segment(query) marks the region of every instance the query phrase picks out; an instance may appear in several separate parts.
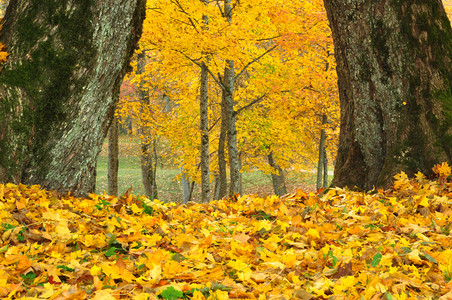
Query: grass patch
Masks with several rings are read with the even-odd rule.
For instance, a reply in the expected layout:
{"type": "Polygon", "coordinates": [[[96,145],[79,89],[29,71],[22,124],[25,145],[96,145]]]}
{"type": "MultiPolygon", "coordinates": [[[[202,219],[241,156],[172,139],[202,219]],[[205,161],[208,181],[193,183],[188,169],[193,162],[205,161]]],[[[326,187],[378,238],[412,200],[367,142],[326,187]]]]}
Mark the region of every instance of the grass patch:
{"type": "MultiPolygon", "coordinates": [[[[119,158],[118,191],[120,196],[132,187],[132,193],[136,195],[143,195],[145,192],[142,184],[140,162],[139,157],[133,156],[123,156],[119,158]]],[[[180,170],[175,168],[157,168],[157,183],[159,199],[165,202],[180,202],[182,198],[182,189],[180,181],[174,179],[180,174],[180,170]]],[[[266,196],[274,194],[270,175],[266,175],[259,171],[245,172],[242,177],[244,194],[256,194],[260,196],[266,196]]],[[[304,172],[304,173],[287,174],[286,179],[286,185],[289,193],[298,189],[313,190],[315,185],[316,177],[315,173],[304,172]]],[[[97,172],[96,193],[101,194],[107,190],[107,183],[108,161],[107,156],[98,156],[97,172]]],[[[195,185],[193,199],[198,199],[200,194],[199,185],[195,185]]],[[[211,189],[213,191],[213,183],[211,189]]]]}
{"type": "MultiPolygon", "coordinates": [[[[145,192],[142,184],[139,147],[140,142],[138,137],[120,135],[119,140],[119,147],[120,149],[118,179],[118,191],[119,195],[123,195],[130,187],[134,195],[143,195],[145,192]]],[[[181,173],[178,168],[164,166],[157,169],[157,178],[158,198],[165,202],[175,202],[177,203],[182,201],[182,189],[180,181],[174,179],[181,173]]],[[[242,176],[243,194],[255,194],[261,197],[272,195],[273,191],[271,176],[258,171],[244,172],[242,176]]],[[[311,191],[315,189],[316,177],[316,173],[308,172],[291,172],[286,175],[286,182],[287,190],[290,194],[298,189],[311,191]]],[[[97,172],[96,193],[101,194],[107,190],[108,154],[108,140],[106,140],[97,161],[97,172]]],[[[195,201],[200,198],[200,185],[195,185],[192,199],[195,201]]],[[[211,191],[214,191],[214,182],[211,186],[211,191]]],[[[330,183],[333,176],[329,176],[330,183]]]]}

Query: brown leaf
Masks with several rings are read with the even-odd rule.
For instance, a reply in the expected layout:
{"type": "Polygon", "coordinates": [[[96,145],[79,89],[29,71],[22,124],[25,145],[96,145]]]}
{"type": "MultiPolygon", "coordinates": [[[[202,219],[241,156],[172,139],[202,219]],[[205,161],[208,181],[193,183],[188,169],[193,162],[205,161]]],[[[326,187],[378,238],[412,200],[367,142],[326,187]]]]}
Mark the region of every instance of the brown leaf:
{"type": "Polygon", "coordinates": [[[293,297],[294,295],[294,298],[305,300],[309,300],[313,298],[314,298],[314,296],[302,288],[295,291],[293,297]]]}
{"type": "Polygon", "coordinates": [[[332,278],[338,279],[344,276],[350,276],[354,274],[352,268],[352,262],[346,263],[345,264],[341,262],[337,268],[337,272],[332,275],[332,278]]]}

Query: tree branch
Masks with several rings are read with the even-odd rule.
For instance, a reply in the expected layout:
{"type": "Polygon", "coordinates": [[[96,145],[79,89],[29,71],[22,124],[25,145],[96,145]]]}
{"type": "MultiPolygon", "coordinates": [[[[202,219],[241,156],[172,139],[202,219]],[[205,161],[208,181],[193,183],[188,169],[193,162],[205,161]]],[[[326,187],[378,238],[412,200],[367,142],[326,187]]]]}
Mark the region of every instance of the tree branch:
{"type": "Polygon", "coordinates": [[[191,16],[185,10],[178,0],[171,0],[171,2],[172,2],[179,8],[181,12],[188,16],[188,19],[190,23],[197,33],[199,33],[198,29],[193,20],[191,16]]]}
{"type": "Polygon", "coordinates": [[[265,93],[265,94],[257,98],[246,105],[242,107],[235,111],[234,110],[234,115],[238,115],[240,113],[244,110],[247,109],[257,103],[263,100],[267,95],[267,93],[265,93]]]}
{"type": "Polygon", "coordinates": [[[223,11],[219,2],[219,0],[216,0],[216,3],[218,8],[220,12],[222,17],[225,17],[224,11],[223,11]]]}
{"type": "MultiPolygon", "coordinates": [[[[221,89],[225,89],[225,87],[223,83],[221,81],[221,77],[217,78],[215,76],[210,69],[210,68],[207,67],[207,70],[208,72],[214,80],[220,87],[221,89]]],[[[177,52],[183,55],[184,56],[193,63],[200,67],[201,67],[201,63],[196,60],[193,59],[183,52],[179,50],[173,49],[173,51],[177,52]]]]}
{"type": "Polygon", "coordinates": [[[274,46],[266,51],[262,54],[256,58],[254,59],[250,62],[235,76],[234,80],[237,80],[243,73],[248,67],[257,61],[270,52],[274,50],[277,46],[276,44],[275,46],[274,46]]]}

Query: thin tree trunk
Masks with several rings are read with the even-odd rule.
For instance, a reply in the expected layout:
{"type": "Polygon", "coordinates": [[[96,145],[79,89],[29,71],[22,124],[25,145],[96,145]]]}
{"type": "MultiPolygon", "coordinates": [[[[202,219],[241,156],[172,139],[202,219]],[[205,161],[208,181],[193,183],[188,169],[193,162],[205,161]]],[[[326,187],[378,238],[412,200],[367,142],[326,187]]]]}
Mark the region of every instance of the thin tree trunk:
{"type": "Polygon", "coordinates": [[[190,200],[190,186],[188,178],[185,173],[183,167],[181,167],[180,170],[182,175],[181,176],[181,182],[183,194],[183,203],[187,204],[190,200]]]}
{"type": "Polygon", "coordinates": [[[227,134],[228,122],[228,117],[226,101],[224,95],[226,93],[222,92],[221,111],[221,120],[219,141],[218,148],[218,164],[219,172],[217,182],[218,187],[216,189],[215,199],[221,199],[227,195],[227,173],[226,166],[227,168],[226,159],[226,155],[225,150],[227,134]]]}
{"type": "Polygon", "coordinates": [[[201,142],[201,202],[205,203],[209,201],[210,186],[209,163],[209,140],[208,107],[208,76],[209,76],[207,67],[205,63],[202,63],[201,68],[201,74],[200,97],[200,120],[201,142]]]}
{"type": "Polygon", "coordinates": [[[242,168],[242,153],[244,152],[240,152],[238,155],[239,168],[239,194],[243,195],[243,175],[240,171],[242,168]]]}
{"type": "MultiPolygon", "coordinates": [[[[208,96],[209,80],[208,82],[209,72],[206,62],[202,62],[201,65],[200,90],[200,122],[201,144],[200,154],[201,180],[201,202],[204,203],[209,201],[210,193],[210,183],[209,160],[209,130],[208,107],[208,96]]],[[[208,29],[208,24],[209,20],[207,15],[203,15],[203,29],[206,30],[208,29]]],[[[208,4],[208,0],[203,0],[206,6],[208,4]]]]}
{"type": "Polygon", "coordinates": [[[113,117],[117,94],[130,59],[141,33],[142,22],[145,14],[145,0],[119,1],[88,1],[12,0],[8,6],[0,36],[0,42],[5,44],[10,55],[0,71],[0,181],[30,184],[39,184],[45,188],[65,192],[70,191],[75,195],[86,195],[92,191],[95,172],[96,159],[113,117]]]}
{"type": "Polygon", "coordinates": [[[182,177],[181,175],[181,180],[183,195],[183,203],[187,204],[191,199],[193,190],[194,182],[189,180],[189,178],[182,167],[181,166],[181,171],[182,177]]]}
{"type": "MultiPolygon", "coordinates": [[[[149,126],[145,124],[140,128],[141,136],[141,165],[142,181],[145,192],[146,195],[152,199],[158,199],[158,193],[156,181],[156,172],[155,167],[156,163],[153,159],[155,146],[155,140],[152,136],[149,126]]],[[[143,87],[143,83],[139,83],[139,95],[141,103],[142,109],[141,107],[142,112],[146,110],[149,105],[150,101],[148,93],[143,87]]],[[[144,50],[138,54],[137,70],[137,74],[143,74],[145,71],[146,60],[146,56],[144,50]]]]}
{"type": "Polygon", "coordinates": [[[340,186],[355,186],[367,189],[377,186],[387,187],[391,184],[393,175],[402,170],[411,175],[419,171],[431,175],[433,164],[445,161],[452,162],[452,28],[440,0],[371,1],[361,0],[342,1],[324,0],[334,39],[341,107],[341,122],[338,153],[333,185],[340,186]]]}
{"type": "MultiPolygon", "coordinates": [[[[228,118],[228,128],[227,133],[228,149],[230,172],[230,193],[231,195],[240,193],[240,164],[238,155],[236,121],[236,115],[234,111],[234,101],[233,96],[235,81],[235,75],[234,60],[226,60],[226,65],[224,71],[224,92],[225,104],[227,108],[226,111],[228,118]]],[[[231,0],[224,0],[224,13],[229,23],[232,22],[232,13],[231,0]]]]}
{"type": "Polygon", "coordinates": [[[119,125],[118,121],[115,116],[109,130],[108,157],[108,195],[118,195],[118,171],[119,163],[118,159],[119,153],[119,145],[118,141],[119,125]]]}
{"type": "Polygon", "coordinates": [[[272,182],[273,186],[275,195],[282,196],[288,193],[286,187],[284,173],[281,167],[277,164],[276,163],[273,157],[273,153],[271,151],[269,155],[268,153],[268,160],[269,164],[272,168],[272,174],[271,172],[272,182]]]}
{"type": "MultiPolygon", "coordinates": [[[[323,181],[323,183],[322,184],[322,179],[324,179],[323,174],[326,157],[325,155],[326,153],[325,147],[326,135],[325,130],[323,127],[321,130],[319,146],[319,155],[318,160],[317,177],[316,186],[317,190],[325,186],[323,181]]],[[[325,114],[323,114],[322,117],[322,126],[326,124],[327,120],[327,118],[325,114]]]]}
{"type": "Polygon", "coordinates": [[[328,159],[326,150],[326,146],[324,149],[323,159],[324,157],[323,162],[324,166],[323,167],[323,188],[327,188],[328,186],[328,159]]]}

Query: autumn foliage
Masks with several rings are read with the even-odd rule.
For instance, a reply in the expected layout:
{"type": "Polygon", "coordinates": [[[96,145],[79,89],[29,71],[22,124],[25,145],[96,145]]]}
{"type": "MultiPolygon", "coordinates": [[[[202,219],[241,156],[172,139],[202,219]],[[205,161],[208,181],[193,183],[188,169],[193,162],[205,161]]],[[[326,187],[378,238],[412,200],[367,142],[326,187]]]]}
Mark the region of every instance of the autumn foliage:
{"type": "Polygon", "coordinates": [[[203,204],[176,205],[163,203],[127,194],[120,198],[93,194],[88,198],[75,198],[69,195],[60,196],[36,186],[6,184],[0,186],[1,225],[0,272],[0,298],[36,297],[42,299],[163,299],[328,299],[333,295],[340,299],[404,299],[452,299],[452,187],[450,167],[446,163],[435,167],[439,179],[431,181],[420,174],[410,180],[403,172],[395,176],[394,189],[367,193],[333,188],[321,196],[300,191],[285,198],[245,196],[203,204]]]}

